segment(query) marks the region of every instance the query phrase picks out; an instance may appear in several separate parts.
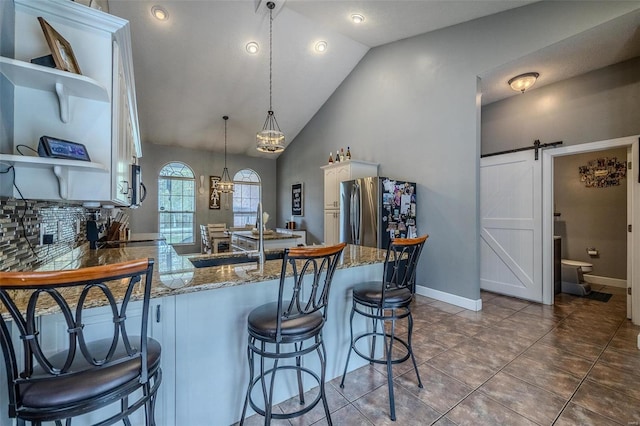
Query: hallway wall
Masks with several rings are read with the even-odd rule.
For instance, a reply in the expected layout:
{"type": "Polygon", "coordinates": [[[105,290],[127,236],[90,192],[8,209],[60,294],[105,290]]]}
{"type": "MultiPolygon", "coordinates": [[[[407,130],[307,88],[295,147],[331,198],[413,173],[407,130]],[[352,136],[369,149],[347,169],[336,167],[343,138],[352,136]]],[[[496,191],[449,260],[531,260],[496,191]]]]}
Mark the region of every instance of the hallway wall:
{"type": "Polygon", "coordinates": [[[633,59],[539,88],[535,88],[521,95],[515,96],[482,107],[482,134],[481,153],[485,154],[529,146],[538,138],[543,144],[562,140],[563,146],[579,144],[640,134],[640,57],[633,59]]]}

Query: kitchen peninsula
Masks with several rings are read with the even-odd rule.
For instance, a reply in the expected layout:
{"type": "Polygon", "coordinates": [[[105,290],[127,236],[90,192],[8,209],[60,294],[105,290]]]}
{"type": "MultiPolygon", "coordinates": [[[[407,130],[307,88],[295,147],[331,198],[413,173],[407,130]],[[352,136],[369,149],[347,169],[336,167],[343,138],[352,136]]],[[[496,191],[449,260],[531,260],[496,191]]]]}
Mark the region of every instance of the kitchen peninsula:
{"type": "MultiPolygon", "coordinates": [[[[150,335],[161,343],[163,378],[156,407],[157,425],[227,425],[239,421],[248,377],[246,317],[253,308],[277,298],[281,260],[267,260],[261,269],[256,262],[221,266],[195,268],[187,256],[178,255],[171,246],[161,242],[157,245],[108,248],[93,250],[84,245],[46,265],[41,270],[73,269],[148,257],[155,258],[152,293],[150,335]]],[[[327,352],[327,381],[342,374],[349,345],[349,315],[351,304],[350,288],[358,281],[378,279],[381,275],[385,252],[377,249],[350,245],[346,247],[333,279],[324,336],[327,352]]],[[[95,314],[87,317],[86,321],[104,321],[104,326],[109,326],[110,316],[97,300],[93,302],[95,314]]],[[[39,315],[48,317],[44,323],[53,326],[63,320],[53,307],[40,306],[39,315]]],[[[296,394],[295,386],[288,386],[285,379],[276,391],[276,400],[284,400],[296,394]]],[[[354,332],[366,329],[363,321],[354,323],[354,332]]],[[[52,351],[66,343],[63,337],[52,345],[52,351]]],[[[362,361],[359,365],[352,361],[350,370],[364,365],[362,361]]],[[[7,422],[7,418],[0,418],[0,424],[7,422]]]]}

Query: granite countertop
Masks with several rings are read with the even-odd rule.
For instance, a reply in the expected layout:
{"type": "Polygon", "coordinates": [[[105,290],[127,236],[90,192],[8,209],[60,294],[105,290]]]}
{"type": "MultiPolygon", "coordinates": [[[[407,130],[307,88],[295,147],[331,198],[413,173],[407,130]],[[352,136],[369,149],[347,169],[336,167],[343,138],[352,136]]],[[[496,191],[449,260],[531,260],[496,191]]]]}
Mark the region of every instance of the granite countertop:
{"type": "MultiPolygon", "coordinates": [[[[250,263],[198,268],[194,267],[189,259],[190,255],[180,255],[168,244],[161,242],[156,245],[135,247],[125,246],[113,248],[90,249],[88,243],[74,249],[37,269],[39,271],[65,270],[116,263],[141,258],[153,258],[155,262],[153,274],[153,283],[151,297],[155,298],[240,285],[278,279],[280,275],[282,260],[269,260],[264,263],[263,269],[259,269],[257,263],[250,263]]],[[[336,268],[340,269],[384,262],[386,252],[380,249],[351,245],[347,245],[343,252],[342,259],[336,268]]],[[[44,297],[37,313],[41,315],[56,311],[56,307],[45,305],[49,300],[53,306],[53,300],[44,297]]],[[[86,307],[100,306],[102,302],[88,300],[86,307]]],[[[26,308],[27,299],[19,303],[19,309],[26,308]]],[[[4,317],[9,316],[2,305],[0,309],[4,317]]],[[[133,300],[141,298],[143,294],[134,294],[133,300]]],[[[197,256],[224,256],[224,254],[197,256]]]]}
{"type": "MultiPolygon", "coordinates": [[[[296,234],[288,233],[282,233],[271,230],[263,234],[264,240],[273,240],[290,239],[301,238],[301,236],[296,234]]],[[[255,233],[252,231],[233,231],[232,234],[249,239],[257,241],[259,240],[259,234],[255,233]]]]}

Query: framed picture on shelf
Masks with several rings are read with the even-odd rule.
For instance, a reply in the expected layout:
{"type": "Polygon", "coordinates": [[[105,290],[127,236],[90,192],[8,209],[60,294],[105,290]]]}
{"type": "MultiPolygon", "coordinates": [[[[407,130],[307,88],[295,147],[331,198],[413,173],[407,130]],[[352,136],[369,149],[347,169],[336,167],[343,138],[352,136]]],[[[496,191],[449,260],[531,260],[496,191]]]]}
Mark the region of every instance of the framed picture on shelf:
{"type": "Polygon", "coordinates": [[[292,216],[303,216],[304,195],[303,190],[303,183],[296,183],[292,185],[292,208],[291,212],[292,216]]]}
{"type": "Polygon", "coordinates": [[[81,71],[71,46],[69,42],[65,39],[42,17],[37,17],[43,31],[47,43],[51,51],[56,68],[69,72],[77,74],[81,74],[81,71]]]}
{"type": "Polygon", "coordinates": [[[218,183],[222,178],[219,176],[209,176],[210,185],[209,198],[209,209],[220,209],[221,203],[221,194],[218,189],[218,183]]]}

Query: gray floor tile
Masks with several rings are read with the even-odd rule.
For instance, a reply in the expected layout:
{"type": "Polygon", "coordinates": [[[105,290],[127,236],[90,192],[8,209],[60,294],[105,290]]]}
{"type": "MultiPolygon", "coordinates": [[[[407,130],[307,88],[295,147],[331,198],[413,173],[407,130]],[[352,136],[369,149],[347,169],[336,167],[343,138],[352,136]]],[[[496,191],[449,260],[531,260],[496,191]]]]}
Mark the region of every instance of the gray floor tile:
{"type": "Polygon", "coordinates": [[[626,394],[609,388],[587,379],[580,387],[572,399],[574,403],[590,410],[596,413],[625,425],[629,425],[640,424],[640,400],[632,397],[626,394]]]}
{"type": "Polygon", "coordinates": [[[508,425],[535,426],[536,423],[505,407],[482,393],[474,392],[445,416],[459,426],[483,426],[508,425]]]}
{"type": "Polygon", "coordinates": [[[620,423],[614,421],[575,404],[570,403],[564,410],[558,419],[554,424],[554,426],[574,426],[578,425],[583,426],[620,426],[620,423]]]}
{"type": "Polygon", "coordinates": [[[566,400],[552,393],[530,384],[505,373],[498,373],[478,389],[480,391],[506,407],[539,424],[551,424],[564,407],[566,400]]]}

